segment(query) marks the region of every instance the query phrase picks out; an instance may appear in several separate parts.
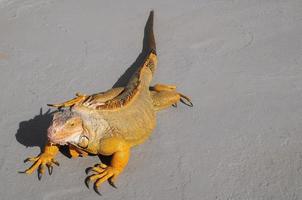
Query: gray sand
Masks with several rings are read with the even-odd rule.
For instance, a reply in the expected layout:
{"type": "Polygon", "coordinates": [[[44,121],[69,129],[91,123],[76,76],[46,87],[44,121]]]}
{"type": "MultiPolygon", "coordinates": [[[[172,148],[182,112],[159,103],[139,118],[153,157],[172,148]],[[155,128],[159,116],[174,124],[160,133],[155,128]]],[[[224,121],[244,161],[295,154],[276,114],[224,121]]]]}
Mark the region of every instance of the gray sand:
{"type": "Polygon", "coordinates": [[[162,199],[245,200],[272,199],[289,200],[302,199],[302,25],[302,0],[278,1],[274,0],[177,1],[173,0],[126,1],[114,2],[95,0],[91,1],[53,0],[0,0],[0,84],[1,88],[0,107],[0,126],[1,130],[0,149],[0,200],[23,199],[28,200],[69,199],[111,199],[162,199]],[[117,182],[118,190],[106,183],[101,187],[102,198],[84,186],[85,169],[100,161],[97,157],[71,159],[61,154],[57,158],[61,165],[55,168],[52,176],[46,175],[39,182],[36,174],[29,176],[18,173],[31,165],[22,163],[25,158],[39,154],[50,118],[46,104],[60,102],[73,97],[76,92],[91,93],[105,90],[112,87],[129,66],[134,62],[142,47],[143,29],[150,9],[155,9],[155,29],[159,58],[159,64],[154,82],[176,84],[179,91],[192,97],[195,107],[191,108],[182,105],[167,110],[159,114],[157,127],[150,139],[144,144],[134,149],[128,166],[117,182]]]}

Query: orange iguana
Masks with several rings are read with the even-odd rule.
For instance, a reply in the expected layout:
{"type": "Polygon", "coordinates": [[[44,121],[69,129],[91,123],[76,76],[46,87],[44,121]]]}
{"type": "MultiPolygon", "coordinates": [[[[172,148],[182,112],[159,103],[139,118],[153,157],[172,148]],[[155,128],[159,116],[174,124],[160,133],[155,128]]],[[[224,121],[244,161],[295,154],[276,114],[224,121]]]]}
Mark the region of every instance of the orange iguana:
{"type": "Polygon", "coordinates": [[[31,161],[35,163],[24,173],[30,174],[37,169],[40,179],[47,166],[51,174],[53,164],[59,164],[54,159],[61,145],[68,145],[72,157],[84,156],[90,154],[99,155],[112,156],[111,164],[107,165],[100,163],[89,169],[95,174],[88,176],[87,181],[95,181],[94,188],[97,192],[97,187],[107,180],[113,185],[117,177],[123,170],[127,164],[130,156],[130,149],[134,146],[144,142],[150,135],[156,124],[156,112],[176,104],[180,101],[189,106],[193,106],[189,98],[176,91],[176,87],[172,85],[157,84],[151,88],[150,85],[157,63],[156,49],[153,31],[153,11],[151,11],[145,27],[145,34],[147,46],[145,54],[145,60],[133,75],[128,84],[124,87],[114,88],[107,91],[91,95],[76,94],[77,97],[61,104],[51,104],[50,106],[61,108],[70,108],[57,111],[54,114],[52,123],[48,130],[48,140],[43,152],[37,157],[28,158],[27,161],[31,161]]]}

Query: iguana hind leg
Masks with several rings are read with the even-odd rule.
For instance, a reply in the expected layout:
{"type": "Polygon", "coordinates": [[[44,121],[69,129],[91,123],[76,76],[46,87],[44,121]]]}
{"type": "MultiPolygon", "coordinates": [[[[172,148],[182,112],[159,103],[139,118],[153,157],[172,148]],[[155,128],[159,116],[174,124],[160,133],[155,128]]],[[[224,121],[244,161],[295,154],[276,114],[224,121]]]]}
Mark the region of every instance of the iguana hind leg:
{"type": "Polygon", "coordinates": [[[179,101],[191,107],[193,106],[192,102],[191,102],[190,98],[176,91],[176,86],[172,85],[170,85],[156,84],[156,85],[150,88],[151,92],[151,95],[153,102],[154,107],[156,111],[162,110],[173,105],[176,106],[179,101]]]}

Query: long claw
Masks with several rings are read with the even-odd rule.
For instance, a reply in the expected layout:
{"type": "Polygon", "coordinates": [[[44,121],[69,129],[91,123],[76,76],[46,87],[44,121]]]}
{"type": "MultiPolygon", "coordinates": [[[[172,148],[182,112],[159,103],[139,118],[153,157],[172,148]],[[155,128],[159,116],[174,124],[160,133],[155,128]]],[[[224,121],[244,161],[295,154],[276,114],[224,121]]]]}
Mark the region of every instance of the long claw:
{"type": "Polygon", "coordinates": [[[90,180],[91,181],[95,181],[93,180],[99,179],[107,175],[107,173],[105,174],[93,174],[89,176],[85,179],[85,184],[87,187],[88,189],[89,187],[90,180]]]}
{"type": "Polygon", "coordinates": [[[109,184],[116,189],[117,189],[117,187],[114,182],[114,181],[111,180],[113,179],[109,179],[109,184]]]}
{"type": "Polygon", "coordinates": [[[24,163],[31,161],[33,162],[38,160],[38,157],[34,157],[32,158],[28,158],[24,160],[24,163]]]}
{"type": "Polygon", "coordinates": [[[38,159],[30,168],[25,171],[26,174],[32,174],[34,170],[38,168],[41,163],[40,159],[39,161],[38,159]]]}
{"type": "Polygon", "coordinates": [[[41,180],[42,176],[42,174],[39,170],[38,172],[38,179],[41,180]]]}
{"type": "Polygon", "coordinates": [[[113,174],[109,174],[111,173],[107,174],[106,174],[102,177],[98,179],[95,183],[95,184],[97,187],[103,183],[110,178],[113,174]]]}
{"type": "Polygon", "coordinates": [[[60,166],[59,162],[55,161],[57,160],[52,159],[51,162],[58,166],[60,166]]]}
{"type": "Polygon", "coordinates": [[[184,104],[190,107],[193,107],[193,103],[191,102],[190,98],[180,93],[179,94],[181,97],[180,101],[184,104]]]}
{"type": "Polygon", "coordinates": [[[109,177],[113,175],[111,175],[105,172],[104,172],[100,174],[95,174],[90,176],[86,178],[85,183],[88,188],[89,188],[89,181],[92,181],[97,180],[94,184],[93,189],[94,187],[94,191],[98,194],[101,195],[99,191],[98,190],[98,186],[109,178],[109,177]]]}
{"type": "Polygon", "coordinates": [[[99,187],[95,185],[97,184],[94,184],[94,188],[93,186],[95,192],[99,195],[101,196],[103,195],[99,192],[98,188],[99,187]]]}
{"type": "Polygon", "coordinates": [[[47,165],[48,169],[49,176],[50,175],[52,175],[53,170],[53,166],[49,165],[47,165]]]}
{"type": "Polygon", "coordinates": [[[90,177],[93,175],[89,176],[85,179],[85,184],[88,189],[89,189],[90,177]]]}
{"type": "Polygon", "coordinates": [[[86,174],[88,174],[93,171],[96,171],[92,169],[96,167],[90,167],[85,170],[86,174]]]}
{"type": "Polygon", "coordinates": [[[86,175],[87,174],[91,172],[93,167],[88,167],[85,171],[86,175]]]}
{"type": "Polygon", "coordinates": [[[42,163],[39,167],[38,172],[38,179],[41,180],[42,176],[45,172],[45,164],[42,163]]]}

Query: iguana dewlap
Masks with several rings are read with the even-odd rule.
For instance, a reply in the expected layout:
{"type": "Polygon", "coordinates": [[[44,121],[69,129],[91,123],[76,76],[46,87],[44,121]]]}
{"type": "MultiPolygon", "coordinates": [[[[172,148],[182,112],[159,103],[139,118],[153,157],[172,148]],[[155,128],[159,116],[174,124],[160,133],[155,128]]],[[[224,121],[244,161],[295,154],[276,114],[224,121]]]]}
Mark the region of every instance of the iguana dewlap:
{"type": "Polygon", "coordinates": [[[130,148],[143,142],[148,138],[155,127],[156,123],[156,113],[161,110],[177,104],[180,101],[187,105],[192,106],[190,99],[176,91],[176,87],[172,85],[157,84],[151,88],[150,85],[157,63],[155,43],[153,32],[153,11],[151,11],[145,29],[145,38],[147,42],[147,48],[144,49],[145,60],[134,74],[127,85],[122,88],[114,88],[101,93],[90,95],[77,94],[77,97],[61,104],[53,104],[52,106],[63,108],[70,107],[62,111],[58,111],[54,114],[52,124],[48,130],[48,141],[43,152],[39,156],[26,159],[35,163],[24,172],[30,174],[38,168],[39,179],[45,170],[45,165],[52,173],[52,165],[57,163],[54,159],[61,145],[68,145],[70,150],[71,157],[84,156],[90,154],[112,155],[111,165],[99,164],[89,170],[95,173],[88,177],[86,181],[95,181],[94,185],[95,189],[101,184],[107,180],[113,185],[117,177],[123,170],[127,164],[130,156],[130,148]]]}

